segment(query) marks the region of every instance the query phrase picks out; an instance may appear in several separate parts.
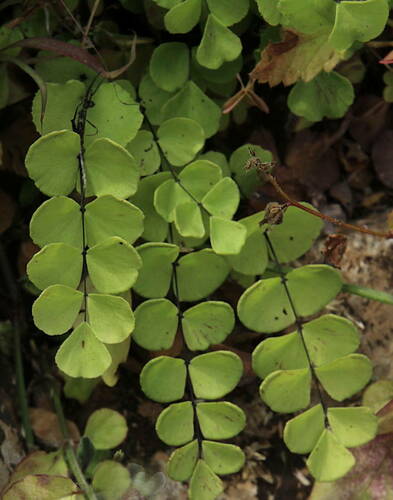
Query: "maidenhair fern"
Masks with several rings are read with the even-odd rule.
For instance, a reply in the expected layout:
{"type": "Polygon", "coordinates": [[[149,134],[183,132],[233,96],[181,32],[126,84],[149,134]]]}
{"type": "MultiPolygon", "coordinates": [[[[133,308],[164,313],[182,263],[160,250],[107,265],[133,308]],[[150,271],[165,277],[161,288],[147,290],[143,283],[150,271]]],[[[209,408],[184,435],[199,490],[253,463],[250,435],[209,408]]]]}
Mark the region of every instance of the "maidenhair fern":
{"type": "MultiPolygon", "coordinates": [[[[367,407],[335,407],[331,400],[341,402],[359,392],[371,378],[371,364],[366,356],[356,353],[361,339],[355,325],[349,320],[322,311],[343,288],[339,270],[321,263],[293,268],[286,266],[309,251],[322,228],[321,219],[296,207],[288,206],[279,225],[268,222],[264,211],[239,219],[239,200],[250,195],[259,181],[258,171],[245,168],[250,156],[250,143],[233,150],[228,160],[223,153],[206,149],[205,142],[225,126],[220,105],[232,93],[243,62],[240,37],[230,27],[252,15],[249,0],[235,2],[202,0],[154,0],[163,10],[163,22],[169,34],[187,33],[205,19],[199,46],[192,48],[180,41],[166,41],[153,50],[136,92],[128,81],[106,82],[92,75],[86,84],[72,79],[47,83],[47,108],[42,119],[40,94],[33,101],[33,121],[41,136],[31,146],[26,157],[26,169],[38,188],[49,197],[34,213],[30,227],[31,239],[41,248],[28,264],[28,277],[41,292],[33,306],[34,324],[47,335],[66,335],[56,354],[56,363],[67,379],[101,377],[108,386],[117,383],[117,366],[127,358],[131,340],[154,355],[141,370],[140,384],[147,397],[165,405],[156,422],[157,434],[166,445],[176,447],[169,459],[168,475],[175,480],[190,482],[189,497],[195,500],[214,500],[224,489],[219,476],[239,471],[245,462],[244,452],[227,441],[243,431],[247,419],[242,409],[225,399],[243,377],[243,363],[239,356],[225,347],[225,341],[236,325],[236,314],[230,303],[220,300],[219,288],[230,277],[245,288],[237,304],[237,318],[248,329],[265,336],[252,354],[252,369],[261,378],[260,397],[274,412],[295,414],[284,427],[284,441],[293,453],[308,454],[307,464],[315,479],[328,482],[342,476],[355,464],[350,448],[366,443],[376,435],[377,419],[367,407]],[[180,346],[175,357],[156,352],[172,348],[176,340],[180,346]],[[130,290],[137,296],[138,305],[133,309],[130,290]]],[[[343,116],[353,99],[353,88],[348,79],[330,71],[353,42],[368,40],[380,32],[387,18],[385,0],[342,2],[300,2],[307,10],[286,0],[256,1],[260,14],[272,25],[281,23],[287,35],[297,29],[307,39],[300,53],[308,61],[323,39],[322,60],[285,75],[266,74],[256,65],[251,81],[296,83],[288,95],[290,110],[310,121],[343,116]],[[365,20],[376,13],[377,20],[370,29],[365,20]]],[[[120,464],[103,462],[96,470],[92,487],[105,491],[105,475],[123,476],[120,464]]],[[[272,161],[272,154],[257,145],[251,147],[261,163],[272,161]]],[[[88,422],[86,434],[90,439],[101,423],[100,414],[88,422]]],[[[108,436],[102,435],[94,445],[100,450],[108,436]]]]}

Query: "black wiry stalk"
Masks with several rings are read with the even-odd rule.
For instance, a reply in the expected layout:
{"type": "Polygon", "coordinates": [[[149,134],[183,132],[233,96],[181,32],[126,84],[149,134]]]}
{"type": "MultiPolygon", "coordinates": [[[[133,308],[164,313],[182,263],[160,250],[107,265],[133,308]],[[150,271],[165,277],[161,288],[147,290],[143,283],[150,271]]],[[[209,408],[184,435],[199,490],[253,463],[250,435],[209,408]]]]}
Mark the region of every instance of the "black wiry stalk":
{"type": "Polygon", "coordinates": [[[80,145],[80,150],[78,156],[77,155],[80,186],[80,206],[82,229],[82,256],[83,260],[82,267],[82,283],[84,299],[83,300],[83,309],[84,321],[87,322],[87,265],[86,256],[88,248],[87,244],[85,219],[86,189],[86,173],[84,161],[85,149],[84,140],[88,109],[94,105],[92,98],[97,89],[93,89],[95,82],[99,75],[92,80],[92,81],[88,87],[82,101],[77,108],[73,119],[72,120],[72,130],[79,135],[80,145]]]}
{"type": "Polygon", "coordinates": [[[271,241],[266,231],[263,232],[264,236],[276,266],[279,275],[290,305],[292,311],[295,318],[295,323],[297,331],[300,336],[303,347],[306,355],[313,380],[315,384],[320,402],[324,413],[325,421],[325,426],[328,426],[327,415],[327,406],[323,397],[323,392],[318,378],[316,374],[314,365],[313,363],[304,338],[303,328],[303,324],[296,311],[294,303],[287,284],[287,279],[282,269],[271,241]]]}
{"type": "MultiPolygon", "coordinates": [[[[202,454],[202,441],[203,439],[198,417],[196,410],[197,401],[192,384],[189,372],[189,361],[186,359],[187,375],[187,388],[192,406],[193,410],[193,417],[194,429],[198,445],[198,458],[201,458],[202,454]]],[[[180,178],[167,158],[165,153],[160,144],[158,138],[152,125],[144,113],[145,119],[152,133],[160,153],[161,158],[167,166],[173,178],[179,185],[201,209],[203,209],[208,213],[206,209],[202,205],[182,184],[180,178]]],[[[180,306],[179,291],[177,269],[178,264],[176,258],[176,261],[172,263],[172,289],[178,311],[179,322],[179,326],[183,339],[184,335],[181,321],[182,317],[180,306]]],[[[169,242],[174,243],[173,229],[172,224],[169,224],[169,242]]],[[[160,169],[162,171],[161,166],[160,169]]]]}

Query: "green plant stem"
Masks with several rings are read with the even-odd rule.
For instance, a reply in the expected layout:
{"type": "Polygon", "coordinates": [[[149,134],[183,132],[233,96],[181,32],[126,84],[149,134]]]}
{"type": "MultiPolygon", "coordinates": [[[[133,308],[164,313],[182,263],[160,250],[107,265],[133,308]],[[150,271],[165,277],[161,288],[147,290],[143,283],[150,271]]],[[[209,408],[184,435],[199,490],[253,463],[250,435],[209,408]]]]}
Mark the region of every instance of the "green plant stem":
{"type": "Polygon", "coordinates": [[[291,294],[290,294],[285,273],[281,269],[279,261],[272,243],[266,231],[263,234],[266,240],[269,249],[279,273],[281,281],[288,299],[291,308],[295,318],[295,324],[301,340],[308,362],[312,377],[314,381],[317,391],[319,400],[323,410],[325,418],[325,426],[329,425],[327,418],[327,406],[324,400],[321,386],[315,371],[315,368],[313,363],[304,338],[303,329],[303,325],[297,313],[291,294]]]}
{"type": "Polygon", "coordinates": [[[29,451],[35,448],[33,433],[29,416],[27,393],[25,383],[24,371],[21,346],[21,337],[25,328],[25,324],[23,318],[23,312],[19,290],[15,278],[12,273],[11,268],[3,245],[0,241],[0,266],[3,277],[9,291],[9,295],[12,301],[12,320],[14,332],[13,340],[16,381],[17,395],[19,403],[19,408],[22,426],[25,436],[26,447],[29,451]]]}
{"type": "Polygon", "coordinates": [[[342,290],[344,292],[349,293],[363,297],[372,300],[381,302],[387,304],[393,305],[393,295],[386,292],[380,291],[354,284],[344,283],[342,290]]]}
{"type": "Polygon", "coordinates": [[[64,449],[64,455],[69,467],[73,474],[79,487],[80,487],[88,500],[98,500],[98,499],[93,489],[86,479],[81,469],[72,444],[68,427],[66,421],[61,403],[58,389],[55,382],[52,381],[51,390],[51,395],[61,431],[65,440],[64,449]]]}

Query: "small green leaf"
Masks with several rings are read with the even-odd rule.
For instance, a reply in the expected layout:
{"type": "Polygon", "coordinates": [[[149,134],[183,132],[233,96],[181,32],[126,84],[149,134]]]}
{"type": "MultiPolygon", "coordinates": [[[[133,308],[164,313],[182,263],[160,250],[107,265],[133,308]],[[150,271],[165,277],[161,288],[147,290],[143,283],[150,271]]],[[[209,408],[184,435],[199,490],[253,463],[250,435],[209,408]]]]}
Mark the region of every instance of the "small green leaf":
{"type": "Polygon", "coordinates": [[[160,185],[156,190],[154,194],[154,206],[156,211],[162,218],[168,222],[174,222],[176,207],[181,204],[193,201],[191,197],[182,186],[180,186],[178,182],[171,178],[160,185]]]}
{"type": "Polygon", "coordinates": [[[312,475],[319,481],[334,481],[345,475],[353,466],[355,463],[355,459],[350,451],[349,451],[342,445],[331,431],[325,429],[322,434],[307,461],[307,465],[312,475]]]}
{"type": "MultiPolygon", "coordinates": [[[[310,249],[319,235],[324,223],[321,219],[298,208],[290,206],[285,210],[282,223],[278,225],[273,226],[269,233],[269,237],[275,250],[278,259],[280,263],[286,263],[297,259],[310,249]]],[[[305,207],[314,208],[309,203],[302,203],[305,207]]]]}
{"type": "Polygon", "coordinates": [[[142,237],[146,240],[150,241],[159,242],[164,241],[167,235],[168,229],[168,224],[157,212],[154,207],[153,200],[155,191],[164,181],[168,180],[171,176],[170,172],[162,172],[157,174],[147,176],[140,181],[137,193],[130,199],[136,206],[140,208],[144,216],[142,237]]]}
{"type": "Polygon", "coordinates": [[[40,251],[33,256],[27,266],[27,273],[29,278],[37,288],[42,290],[51,285],[58,284],[64,285],[73,288],[77,288],[81,279],[83,261],[81,251],[74,247],[63,243],[52,243],[47,245],[40,251]]]}
{"type": "Polygon", "coordinates": [[[183,169],[179,175],[179,178],[183,187],[195,198],[200,202],[208,192],[221,180],[222,176],[221,170],[219,166],[209,161],[199,159],[189,164],[183,169]]]}
{"type": "Polygon", "coordinates": [[[194,426],[193,422],[194,418],[194,410],[190,401],[178,403],[172,404],[161,412],[156,423],[156,430],[159,437],[165,444],[172,446],[179,446],[189,442],[194,438],[194,426]]]}
{"type": "Polygon", "coordinates": [[[184,394],[186,379],[186,368],[184,360],[176,358],[172,358],[167,356],[160,356],[153,359],[146,364],[142,370],[140,377],[141,387],[146,396],[155,401],[163,403],[172,402],[182,398],[184,394]]]}
{"type": "Polygon", "coordinates": [[[118,198],[126,198],[132,195],[136,192],[140,174],[138,167],[134,158],[128,151],[118,144],[107,138],[96,139],[86,150],[85,157],[85,163],[87,183],[87,195],[94,195],[98,196],[107,195],[112,195],[118,198]]]}
{"type": "Polygon", "coordinates": [[[247,230],[241,223],[219,217],[213,216],[210,219],[210,237],[212,248],[218,255],[235,255],[239,254],[245,243],[247,230]]]}
{"type": "Polygon", "coordinates": [[[224,396],[230,392],[235,388],[241,377],[243,372],[243,364],[239,356],[229,351],[216,351],[209,353],[203,354],[193,358],[189,365],[189,372],[194,391],[197,398],[210,399],[218,399],[224,396]]]}
{"type": "Polygon", "coordinates": [[[212,301],[208,301],[196,305],[183,312],[182,323],[184,338],[188,348],[193,351],[200,350],[205,350],[211,345],[223,342],[233,329],[235,322],[234,312],[230,305],[224,302],[212,301]]]}
{"type": "MultiPolygon", "coordinates": [[[[41,129],[41,94],[38,90],[33,100],[32,107],[32,116],[34,124],[38,132],[42,135],[47,134],[54,131],[71,130],[72,126],[71,121],[74,116],[75,110],[83,98],[85,91],[85,85],[79,81],[72,80],[63,84],[49,83],[46,84],[47,94],[47,103],[45,113],[43,120],[43,126],[41,129]]],[[[56,157],[59,155],[57,151],[56,157]]]]}
{"type": "Polygon", "coordinates": [[[237,446],[230,444],[204,440],[202,443],[202,454],[203,458],[210,467],[212,471],[219,475],[231,474],[239,471],[243,466],[245,462],[245,456],[242,450],[237,446]]]}
{"type": "Polygon", "coordinates": [[[137,251],[131,245],[121,238],[114,236],[88,249],[86,259],[90,279],[97,290],[103,293],[120,293],[131,288],[137,279],[138,271],[142,265],[142,261],[137,251]]]}
{"type": "Polygon", "coordinates": [[[113,500],[122,498],[130,487],[132,482],[131,480],[130,473],[125,466],[113,460],[104,460],[99,463],[95,469],[92,481],[92,485],[95,492],[97,492],[103,500],[113,500]]]}
{"type": "Polygon", "coordinates": [[[147,117],[153,125],[158,125],[164,121],[162,110],[163,105],[166,103],[173,94],[165,91],[156,86],[148,73],[142,79],[139,86],[139,95],[141,99],[141,103],[145,108],[147,117]]]}
{"type": "Polygon", "coordinates": [[[292,88],[288,96],[288,107],[296,115],[303,117],[312,122],[320,121],[325,117],[335,119],[343,117],[354,100],[354,90],[350,81],[345,77],[333,71],[328,73],[324,72],[319,73],[315,78],[308,82],[298,81],[292,88]]]}
{"type": "Polygon", "coordinates": [[[328,314],[306,323],[303,326],[303,334],[312,362],[317,366],[327,363],[353,352],[358,348],[360,341],[359,333],[354,323],[347,319],[332,314],[328,314]]]}
{"type": "Polygon", "coordinates": [[[238,221],[245,226],[247,230],[247,234],[245,242],[239,254],[237,255],[231,255],[227,257],[228,261],[235,271],[250,276],[261,275],[266,269],[268,262],[268,252],[266,242],[258,224],[256,228],[251,227],[247,222],[246,219],[238,221]]]}
{"type": "Polygon", "coordinates": [[[107,344],[114,344],[122,342],[128,337],[133,330],[135,322],[133,314],[127,301],[120,297],[116,296],[90,293],[88,296],[87,303],[88,321],[96,336],[99,340],[107,344]]]}
{"type": "Polygon", "coordinates": [[[89,438],[96,450],[107,450],[112,449],[120,445],[125,439],[128,431],[126,419],[118,412],[108,408],[102,408],[93,412],[89,417],[87,421],[84,433],[84,436],[89,438]]]}
{"type": "Polygon", "coordinates": [[[260,15],[264,18],[267,23],[274,26],[280,24],[282,16],[278,7],[280,3],[276,0],[256,0],[256,1],[260,15]]]}
{"type": "Polygon", "coordinates": [[[291,452],[296,453],[305,454],[312,451],[325,428],[325,416],[321,404],[319,404],[306,411],[288,421],[285,426],[283,439],[285,443],[291,452]]]}
{"type": "Polygon", "coordinates": [[[340,272],[336,269],[330,266],[329,265],[309,265],[298,268],[288,273],[286,277],[289,291],[293,301],[297,314],[304,316],[308,316],[318,312],[335,297],[340,291],[342,287],[342,280],[340,272]],[[316,288],[315,283],[322,283],[324,285],[316,288]]]}
{"type": "Polygon", "coordinates": [[[193,473],[190,481],[189,494],[190,500],[215,500],[224,489],[221,481],[203,459],[199,459],[193,473]]]}
{"type": "Polygon", "coordinates": [[[68,375],[72,377],[95,378],[100,376],[107,370],[111,363],[111,357],[105,345],[96,338],[93,331],[87,323],[82,322],[62,344],[57,352],[55,359],[59,368],[68,375]]]}
{"type": "Polygon", "coordinates": [[[356,41],[365,42],[377,37],[383,31],[389,15],[389,9],[387,1],[375,0],[360,1],[343,1],[338,3],[336,7],[336,17],[334,26],[329,38],[330,44],[337,50],[345,50],[350,48],[356,41]]]}
{"type": "Polygon", "coordinates": [[[234,174],[234,178],[238,185],[243,196],[249,196],[256,188],[260,183],[257,171],[254,169],[245,170],[245,166],[250,157],[250,149],[254,150],[257,157],[261,159],[262,162],[270,162],[273,158],[271,152],[263,149],[259,146],[251,144],[245,144],[234,151],[231,156],[229,163],[231,172],[234,174]]]}
{"type": "Polygon", "coordinates": [[[207,439],[221,440],[233,438],[244,429],[246,422],[246,417],[242,409],[232,403],[220,401],[222,402],[209,402],[197,403],[196,410],[203,437],[207,439]]]}
{"type": "Polygon", "coordinates": [[[140,295],[147,298],[161,298],[167,295],[171,283],[172,275],[172,263],[177,259],[179,252],[179,246],[166,243],[146,243],[136,248],[142,260],[143,265],[139,272],[138,278],[133,288],[140,295]]]}
{"type": "Polygon", "coordinates": [[[240,21],[247,15],[249,8],[249,0],[239,0],[235,3],[231,2],[231,0],[207,0],[207,2],[210,12],[226,26],[230,26],[240,21]]]}
{"type": "Polygon", "coordinates": [[[151,351],[156,351],[165,349],[169,349],[172,345],[176,334],[178,323],[178,308],[166,298],[158,299],[148,300],[140,304],[135,311],[135,329],[133,333],[133,340],[142,347],[151,351]]]}
{"type": "Polygon", "coordinates": [[[101,196],[86,205],[85,217],[86,233],[88,246],[91,247],[106,240],[110,237],[116,236],[121,238],[132,244],[142,234],[143,230],[144,213],[138,208],[125,200],[121,200],[110,195],[101,196]]]}
{"type": "Polygon", "coordinates": [[[237,307],[239,319],[246,327],[258,332],[270,333],[282,330],[294,322],[295,318],[288,298],[280,278],[270,278],[257,281],[245,291],[239,299],[237,307]],[[264,307],[264,314],[261,316],[261,307],[264,307]]]}
{"type": "Polygon", "coordinates": [[[171,455],[169,459],[167,470],[168,475],[174,480],[179,481],[184,481],[188,480],[191,476],[198,458],[199,451],[198,450],[198,442],[199,441],[195,440],[190,443],[186,445],[181,448],[174,451],[171,455]]]}
{"type": "Polygon", "coordinates": [[[263,401],[274,411],[281,413],[290,413],[304,409],[310,404],[310,396],[311,374],[308,368],[303,369],[289,370],[280,370],[270,373],[261,384],[260,389],[260,395],[263,401]]]}
{"type": "Polygon", "coordinates": [[[331,30],[334,22],[336,8],[336,4],[328,0],[300,0],[295,4],[289,0],[279,0],[278,9],[283,17],[281,24],[302,33],[311,34],[319,33],[323,31],[331,30]]]}
{"type": "Polygon", "coordinates": [[[203,249],[203,250],[191,253],[180,258],[178,262],[177,272],[179,293],[179,297],[181,301],[196,301],[205,298],[215,291],[225,280],[229,273],[229,267],[225,260],[222,256],[217,255],[210,249],[203,249]]]}
{"type": "Polygon", "coordinates": [[[158,141],[168,161],[174,166],[182,166],[193,160],[196,155],[203,147],[205,140],[205,134],[204,130],[199,122],[191,117],[181,117],[169,118],[161,124],[157,131],[158,141]]]}
{"type": "Polygon", "coordinates": [[[375,413],[379,411],[384,406],[393,399],[393,380],[377,380],[377,381],[369,385],[366,389],[363,394],[362,401],[362,405],[371,408],[375,413]]]}
{"type": "Polygon", "coordinates": [[[81,247],[82,221],[80,214],[80,205],[71,199],[63,196],[58,196],[45,201],[34,213],[30,222],[30,235],[33,241],[41,247],[54,242],[61,242],[79,248],[81,247]]]}
{"type": "Polygon", "coordinates": [[[204,196],[201,201],[206,210],[212,215],[224,218],[231,219],[236,212],[239,204],[240,198],[239,188],[232,178],[228,177],[225,177],[215,184],[204,196]]]}
{"type": "Polygon", "coordinates": [[[186,44],[179,42],[169,42],[161,44],[155,48],[150,59],[149,68],[150,75],[155,84],[160,88],[168,92],[172,92],[178,89],[184,85],[188,79],[189,73],[189,50],[186,44]]]}
{"type": "Polygon", "coordinates": [[[240,54],[242,49],[242,45],[239,37],[230,30],[213,14],[209,14],[205,27],[202,39],[196,54],[197,61],[202,65],[210,69],[217,69],[225,62],[235,60],[240,54]]]}
{"type": "Polygon", "coordinates": [[[213,101],[192,81],[188,81],[179,92],[169,99],[163,106],[162,111],[166,120],[179,117],[192,119],[198,123],[203,128],[205,137],[208,138],[215,134],[218,130],[221,117],[221,111],[218,105],[213,101]]]}
{"type": "Polygon", "coordinates": [[[57,195],[67,195],[75,188],[77,176],[78,165],[77,156],[80,150],[79,136],[73,132],[65,130],[55,131],[41,137],[31,145],[25,158],[25,162],[29,175],[33,180],[38,188],[44,193],[50,196],[57,195]]]}
{"type": "Polygon", "coordinates": [[[134,157],[140,173],[143,176],[150,175],[156,172],[161,163],[160,154],[152,133],[146,130],[140,130],[132,141],[127,144],[126,150],[134,157]]]}
{"type": "Polygon", "coordinates": [[[295,332],[277,337],[272,337],[262,341],[253,352],[252,357],[252,368],[259,377],[264,378],[271,373],[277,370],[293,370],[308,367],[308,359],[299,333],[295,332]]]}
{"type": "Polygon", "coordinates": [[[132,91],[119,83],[115,82],[105,82],[100,84],[93,98],[94,106],[89,109],[87,117],[90,123],[86,123],[86,127],[85,140],[86,146],[100,138],[106,138],[124,147],[135,137],[143,121],[143,116],[139,109],[139,105],[133,98],[132,91]]]}
{"type": "Polygon", "coordinates": [[[359,354],[350,354],[350,355],[340,358],[332,362],[316,368],[316,374],[322,385],[328,394],[335,400],[340,401],[350,397],[362,389],[370,380],[372,373],[372,365],[370,361],[366,356],[359,354]]]}
{"type": "Polygon", "coordinates": [[[178,34],[188,33],[190,31],[195,27],[199,20],[201,13],[201,0],[186,0],[171,8],[171,9],[164,17],[165,27],[169,33],[178,34]]]}
{"type": "MultiPolygon", "coordinates": [[[[229,165],[225,155],[221,152],[215,151],[208,151],[199,155],[197,159],[207,160],[218,165],[221,169],[223,177],[230,177],[229,165]]],[[[235,182],[235,189],[237,188],[237,184],[235,182]]],[[[218,73],[215,70],[214,73],[218,73]]],[[[215,214],[218,215],[220,214],[215,214]]]]}
{"type": "Polygon", "coordinates": [[[202,238],[205,234],[205,229],[200,208],[194,201],[187,201],[189,202],[182,203],[176,206],[174,220],[176,228],[180,235],[186,238],[202,238]]]}
{"type": "Polygon", "coordinates": [[[376,435],[378,427],[378,419],[368,407],[351,407],[349,408],[329,408],[327,414],[329,423],[334,434],[343,445],[347,447],[351,447],[360,446],[372,440],[376,435]]]}
{"type": "Polygon", "coordinates": [[[63,285],[56,284],[46,288],[36,300],[33,305],[32,310],[34,322],[39,329],[50,335],[58,335],[64,333],[71,328],[76,318],[82,304],[83,297],[83,293],[79,291],[63,285]]]}

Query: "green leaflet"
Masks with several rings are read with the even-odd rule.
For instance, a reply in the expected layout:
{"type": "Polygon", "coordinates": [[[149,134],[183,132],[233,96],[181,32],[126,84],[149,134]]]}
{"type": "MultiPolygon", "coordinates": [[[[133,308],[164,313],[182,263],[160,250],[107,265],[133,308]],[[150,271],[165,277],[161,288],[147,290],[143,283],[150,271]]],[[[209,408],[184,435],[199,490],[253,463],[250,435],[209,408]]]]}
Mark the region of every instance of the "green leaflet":
{"type": "Polygon", "coordinates": [[[180,258],[178,262],[177,272],[178,276],[179,298],[183,301],[196,301],[208,296],[216,290],[225,280],[229,273],[229,267],[224,258],[216,254],[210,249],[203,250],[191,253],[180,258]]]}
{"type": "Polygon", "coordinates": [[[182,117],[191,119],[197,122],[201,126],[204,131],[205,138],[209,138],[217,132],[219,128],[219,124],[221,116],[221,111],[217,104],[213,101],[192,81],[188,81],[179,92],[172,97],[163,105],[162,110],[165,119],[176,118],[182,117]]]}
{"type": "Polygon", "coordinates": [[[105,345],[96,338],[93,331],[87,323],[82,322],[61,345],[56,355],[56,363],[60,369],[68,375],[72,377],[95,378],[101,376],[109,367],[111,363],[111,357],[105,345]]]}
{"type": "Polygon", "coordinates": [[[52,243],[45,246],[42,250],[35,254],[29,262],[27,268],[27,273],[33,284],[42,290],[51,285],[59,284],[73,288],[77,288],[80,282],[82,273],[82,267],[83,261],[81,251],[74,247],[63,243],[52,243]]]}
{"type": "Polygon", "coordinates": [[[138,271],[142,265],[142,261],[137,252],[131,245],[124,240],[118,237],[111,237],[96,245],[88,249],[86,259],[89,276],[94,286],[99,292],[106,293],[121,293],[131,288],[137,279],[138,271]]]}
{"type": "MultiPolygon", "coordinates": [[[[128,143],[126,148],[129,153],[134,157],[140,173],[142,176],[150,175],[157,171],[161,163],[161,160],[158,148],[151,132],[146,130],[139,130],[134,139],[128,143]]],[[[139,192],[140,185],[138,189],[139,192]]]]}
{"type": "Polygon", "coordinates": [[[191,161],[203,147],[205,139],[205,133],[201,123],[193,117],[187,117],[181,116],[167,119],[159,126],[157,133],[159,143],[168,161],[174,166],[182,166],[191,161]]]}
{"type": "Polygon", "coordinates": [[[223,302],[213,301],[208,301],[196,305],[190,308],[183,313],[182,324],[185,342],[190,350],[205,350],[211,345],[223,342],[227,336],[231,333],[235,323],[234,313],[230,305],[223,302]]]}
{"type": "Polygon", "coordinates": [[[32,312],[35,325],[41,330],[50,335],[58,335],[64,333],[71,328],[76,318],[82,304],[83,297],[83,293],[63,285],[57,284],[46,288],[36,300],[33,305],[32,312]]]}
{"type": "Polygon", "coordinates": [[[175,34],[182,33],[186,33],[192,30],[193,27],[198,23],[201,13],[201,7],[202,5],[201,0],[186,0],[174,6],[171,9],[164,17],[165,28],[171,33],[175,34]]]}
{"type": "Polygon", "coordinates": [[[240,253],[245,243],[247,230],[241,223],[225,219],[220,217],[212,216],[210,219],[210,239],[213,250],[220,255],[236,255],[240,253]]]}
{"type": "Polygon", "coordinates": [[[89,438],[97,450],[105,450],[114,448],[121,444],[126,437],[128,431],[126,419],[118,412],[108,408],[102,408],[95,411],[88,418],[84,432],[84,436],[89,438]]]}
{"type": "Polygon", "coordinates": [[[73,132],[65,130],[55,131],[41,137],[31,145],[25,159],[26,168],[30,176],[41,191],[50,196],[57,195],[68,195],[75,187],[77,178],[78,164],[77,158],[80,148],[79,136],[73,132]]]}
{"type": "Polygon", "coordinates": [[[146,243],[136,248],[142,260],[142,266],[139,272],[138,278],[134,285],[134,290],[143,297],[150,298],[156,298],[165,297],[168,292],[171,283],[172,275],[172,264],[177,258],[179,253],[179,249],[176,245],[165,243],[146,243]]]}
{"type": "Polygon", "coordinates": [[[168,466],[167,470],[168,474],[172,479],[180,481],[184,481],[188,480],[191,476],[194,470],[198,457],[198,443],[196,439],[190,443],[174,451],[171,455],[169,459],[168,466]]]}
{"type": "Polygon", "coordinates": [[[97,466],[94,471],[94,474],[92,480],[92,485],[95,491],[101,495],[104,500],[109,500],[109,498],[120,498],[125,495],[127,491],[131,486],[131,480],[130,473],[126,467],[113,460],[102,460],[97,466]]]}
{"type": "Polygon", "coordinates": [[[249,0],[240,0],[235,3],[231,2],[231,0],[207,0],[208,7],[211,13],[217,18],[226,26],[230,26],[240,21],[247,15],[249,7],[249,0]]]}
{"type": "Polygon", "coordinates": [[[179,446],[189,442],[194,438],[194,410],[190,401],[172,404],[161,412],[156,423],[156,430],[159,437],[162,441],[171,446],[179,446]]]}
{"type": "Polygon", "coordinates": [[[362,389],[370,380],[372,373],[372,366],[370,361],[366,356],[359,354],[352,354],[338,359],[332,362],[316,368],[316,374],[322,385],[328,394],[337,401],[341,401],[353,395],[362,389]]]}
{"type": "Polygon", "coordinates": [[[199,459],[196,465],[190,481],[189,496],[190,500],[214,500],[223,490],[223,486],[221,481],[204,460],[199,459]]]}
{"type": "Polygon", "coordinates": [[[148,176],[142,179],[139,184],[137,193],[130,199],[136,206],[140,208],[144,216],[143,231],[142,236],[145,240],[159,242],[165,240],[168,230],[168,224],[157,212],[154,207],[154,192],[160,185],[171,177],[170,172],[162,172],[157,174],[148,176]]]}
{"type": "Polygon", "coordinates": [[[299,116],[301,116],[312,122],[320,121],[325,117],[334,119],[343,117],[354,100],[354,90],[350,81],[343,76],[333,71],[328,73],[322,72],[308,82],[298,81],[292,88],[288,96],[288,106],[292,112],[299,116]]]}
{"type": "Polygon", "coordinates": [[[137,344],[146,349],[153,351],[168,349],[172,346],[176,333],[178,325],[178,309],[173,303],[166,299],[165,298],[148,300],[139,305],[135,311],[135,329],[133,335],[133,339],[137,344]]]}
{"type": "Polygon", "coordinates": [[[149,398],[161,403],[168,402],[172,402],[182,398],[184,394],[186,379],[186,368],[184,360],[165,356],[160,356],[148,362],[144,367],[140,375],[140,381],[142,390],[149,398]]]}
{"type": "Polygon", "coordinates": [[[225,177],[213,185],[213,186],[204,196],[201,200],[203,207],[212,215],[229,219],[233,217],[237,210],[239,204],[240,198],[239,188],[232,178],[228,177],[225,177]]]}
{"type": "Polygon", "coordinates": [[[98,196],[107,195],[112,195],[118,198],[126,198],[132,195],[136,192],[140,174],[138,167],[134,158],[128,151],[118,144],[111,140],[106,138],[100,138],[91,143],[85,153],[85,164],[87,183],[86,196],[94,195],[98,196]]]}
{"type": "Polygon", "coordinates": [[[363,407],[351,407],[347,408],[328,408],[328,417],[329,423],[334,434],[343,445],[347,447],[351,447],[363,445],[373,439],[377,433],[378,423],[378,419],[369,408],[363,407]]]}
{"type": "Polygon", "coordinates": [[[200,355],[192,359],[189,365],[189,372],[194,391],[197,398],[210,399],[217,399],[223,397],[234,389],[239,381],[243,372],[243,365],[241,359],[235,354],[229,351],[218,351],[200,355]]]}
{"type": "Polygon", "coordinates": [[[138,92],[142,102],[141,103],[146,109],[146,115],[153,125],[159,125],[164,119],[162,111],[162,107],[173,94],[165,91],[156,86],[149,74],[146,74],[142,79],[140,83],[138,92]]]}
{"type": "Polygon", "coordinates": [[[97,338],[102,342],[109,344],[116,344],[124,341],[134,329],[134,317],[128,302],[122,298],[117,296],[89,293],[87,300],[88,321],[97,338]]]}
{"type": "Polygon", "coordinates": [[[231,156],[229,162],[230,169],[234,176],[235,181],[236,181],[243,196],[249,196],[256,188],[256,187],[260,182],[258,175],[255,169],[246,170],[245,166],[250,157],[250,149],[252,149],[263,162],[268,162],[272,160],[272,154],[268,151],[258,146],[250,144],[245,144],[234,151],[231,156]]]}
{"type": "Polygon", "coordinates": [[[180,235],[186,238],[203,238],[205,235],[205,229],[201,211],[198,205],[193,201],[187,201],[187,202],[179,204],[175,207],[174,217],[174,221],[176,228],[180,235]]]}
{"type": "Polygon", "coordinates": [[[365,42],[378,36],[384,29],[389,13],[389,8],[386,1],[376,0],[367,0],[365,1],[344,1],[337,4],[336,9],[336,17],[333,29],[329,38],[329,42],[338,50],[348,50],[355,41],[365,42]]]}
{"type": "Polygon", "coordinates": [[[244,429],[246,422],[246,417],[243,411],[237,406],[231,403],[222,401],[220,402],[202,402],[197,404],[196,409],[198,419],[204,438],[209,439],[219,440],[232,438],[244,429]]]}
{"type": "Polygon", "coordinates": [[[245,456],[242,450],[237,446],[226,443],[220,443],[212,441],[202,441],[202,454],[204,459],[214,473],[219,475],[230,474],[237,472],[242,468],[245,462],[245,456]]]}
{"type": "Polygon", "coordinates": [[[319,404],[306,411],[288,421],[285,426],[284,431],[284,441],[288,448],[294,453],[300,453],[304,454],[312,451],[325,428],[325,419],[323,410],[321,405],[319,404]]]}
{"type": "Polygon", "coordinates": [[[307,465],[310,471],[315,478],[320,481],[333,481],[343,476],[352,468],[355,463],[355,459],[351,453],[338,440],[334,434],[330,430],[325,429],[322,434],[307,461],[307,465]]]}
{"type": "Polygon", "coordinates": [[[290,370],[279,370],[273,372],[265,378],[260,387],[260,394],[263,401],[274,411],[281,413],[291,413],[305,408],[310,404],[310,399],[311,371],[307,368],[302,369],[290,370]]]}
{"type": "Polygon", "coordinates": [[[213,14],[209,14],[205,27],[202,39],[196,54],[197,61],[202,65],[210,69],[217,69],[225,62],[235,60],[240,54],[242,49],[242,45],[239,37],[230,30],[213,14]]]}
{"type": "Polygon", "coordinates": [[[163,43],[156,47],[150,59],[149,70],[151,78],[158,87],[168,92],[172,92],[183,86],[187,81],[189,74],[189,50],[186,44],[178,42],[163,43]]]}

